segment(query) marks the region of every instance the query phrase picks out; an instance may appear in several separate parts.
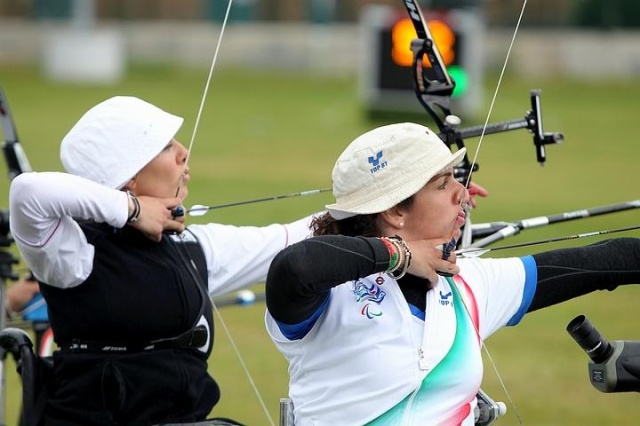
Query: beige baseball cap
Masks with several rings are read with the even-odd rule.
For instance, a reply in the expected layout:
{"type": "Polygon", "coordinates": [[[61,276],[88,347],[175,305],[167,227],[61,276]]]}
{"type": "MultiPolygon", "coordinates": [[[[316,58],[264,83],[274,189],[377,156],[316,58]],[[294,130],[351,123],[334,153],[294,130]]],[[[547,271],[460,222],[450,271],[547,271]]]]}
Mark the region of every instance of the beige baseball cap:
{"type": "Polygon", "coordinates": [[[99,103],[86,112],[62,140],[60,151],[61,162],[68,173],[76,175],[115,189],[121,188],[160,153],[174,137],[183,123],[183,118],[171,114],[139,98],[126,96],[116,96],[99,103]]]}
{"type": "Polygon", "coordinates": [[[361,214],[370,214],[382,212],[398,204],[416,193],[433,177],[460,162],[465,154],[465,147],[452,153],[438,136],[427,127],[413,123],[398,123],[384,126],[374,129],[358,137],[345,149],[336,162],[332,173],[333,191],[336,202],[325,206],[334,219],[338,220],[361,214]]]}

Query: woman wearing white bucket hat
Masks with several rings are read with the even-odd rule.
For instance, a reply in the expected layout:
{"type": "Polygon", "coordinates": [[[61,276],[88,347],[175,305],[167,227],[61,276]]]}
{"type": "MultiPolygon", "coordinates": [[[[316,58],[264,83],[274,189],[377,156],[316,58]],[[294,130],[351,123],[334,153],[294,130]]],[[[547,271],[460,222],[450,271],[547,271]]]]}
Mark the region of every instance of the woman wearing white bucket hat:
{"type": "Polygon", "coordinates": [[[238,227],[213,224],[184,226],[184,217],[173,217],[172,210],[186,198],[190,172],[186,165],[187,151],[174,137],[184,120],[137,98],[117,96],[92,107],[63,138],[60,155],[67,173],[46,172],[22,174],[13,180],[10,192],[10,229],[25,262],[38,280],[49,310],[49,318],[59,350],[54,354],[54,381],[50,386],[44,417],[46,425],[139,424],[191,422],[205,419],[219,399],[219,388],[207,371],[207,360],[213,344],[212,306],[209,297],[231,292],[251,284],[264,282],[270,261],[280,249],[309,235],[310,216],[290,224],[259,227],[238,227]]]}
{"type": "Polygon", "coordinates": [[[327,206],[328,213],[314,221],[315,236],[284,249],[272,262],[266,282],[266,325],[271,338],[289,362],[290,390],[296,426],[317,425],[473,425],[477,394],[481,383],[483,368],[480,350],[483,340],[503,326],[517,324],[525,313],[559,303],[596,290],[613,290],[618,285],[640,282],[640,238],[618,238],[579,248],[550,251],[520,258],[488,259],[458,259],[456,263],[437,260],[438,247],[459,236],[465,216],[464,207],[468,200],[467,190],[453,178],[453,167],[464,154],[460,151],[452,154],[433,132],[419,124],[405,123],[379,127],[355,139],[338,158],[332,173],[335,203],[327,206]]]}

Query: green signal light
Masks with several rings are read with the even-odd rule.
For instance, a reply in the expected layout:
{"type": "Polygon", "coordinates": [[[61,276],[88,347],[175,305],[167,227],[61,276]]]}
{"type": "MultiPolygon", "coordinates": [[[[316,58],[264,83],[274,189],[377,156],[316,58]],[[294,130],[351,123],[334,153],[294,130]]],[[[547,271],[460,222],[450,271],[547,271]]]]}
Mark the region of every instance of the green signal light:
{"type": "Polygon", "coordinates": [[[469,80],[467,72],[463,68],[458,65],[450,65],[447,69],[448,74],[452,77],[456,85],[451,97],[458,97],[464,94],[467,90],[469,84],[469,80]]]}

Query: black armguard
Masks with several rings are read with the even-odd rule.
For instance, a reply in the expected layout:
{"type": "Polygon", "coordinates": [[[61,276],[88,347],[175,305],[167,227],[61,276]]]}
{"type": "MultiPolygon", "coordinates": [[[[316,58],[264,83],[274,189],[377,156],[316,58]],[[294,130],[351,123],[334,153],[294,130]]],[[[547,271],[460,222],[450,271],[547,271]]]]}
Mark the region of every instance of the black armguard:
{"type": "Polygon", "coordinates": [[[275,320],[289,324],[296,324],[310,317],[325,301],[333,287],[348,281],[364,277],[377,272],[385,271],[389,264],[389,252],[383,242],[376,238],[351,237],[335,235],[310,238],[290,246],[279,253],[272,262],[266,279],[266,302],[268,310],[275,320]]]}
{"type": "Polygon", "coordinates": [[[617,238],[599,242],[588,246],[549,251],[533,255],[537,265],[538,280],[536,290],[529,312],[559,303],[598,290],[614,290],[618,285],[635,284],[640,284],[640,238],[617,238]]]}

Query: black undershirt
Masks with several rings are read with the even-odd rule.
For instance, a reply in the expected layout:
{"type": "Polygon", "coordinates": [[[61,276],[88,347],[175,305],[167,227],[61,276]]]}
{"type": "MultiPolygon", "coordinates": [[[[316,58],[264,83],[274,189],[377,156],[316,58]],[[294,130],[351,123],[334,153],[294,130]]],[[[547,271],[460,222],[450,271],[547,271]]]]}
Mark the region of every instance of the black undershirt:
{"type": "MultiPolygon", "coordinates": [[[[295,244],[282,251],[271,264],[266,284],[266,301],[270,314],[278,321],[288,324],[296,324],[310,317],[326,299],[331,288],[340,284],[387,270],[390,256],[386,247],[378,238],[336,236],[314,237],[295,244]]],[[[613,290],[619,285],[640,283],[640,238],[617,238],[582,247],[554,250],[532,255],[537,265],[538,282],[532,302],[527,312],[544,308],[598,290],[613,290]]],[[[426,305],[426,293],[430,287],[428,280],[411,275],[407,275],[399,281],[399,286],[407,302],[424,312],[426,305]]]]}

